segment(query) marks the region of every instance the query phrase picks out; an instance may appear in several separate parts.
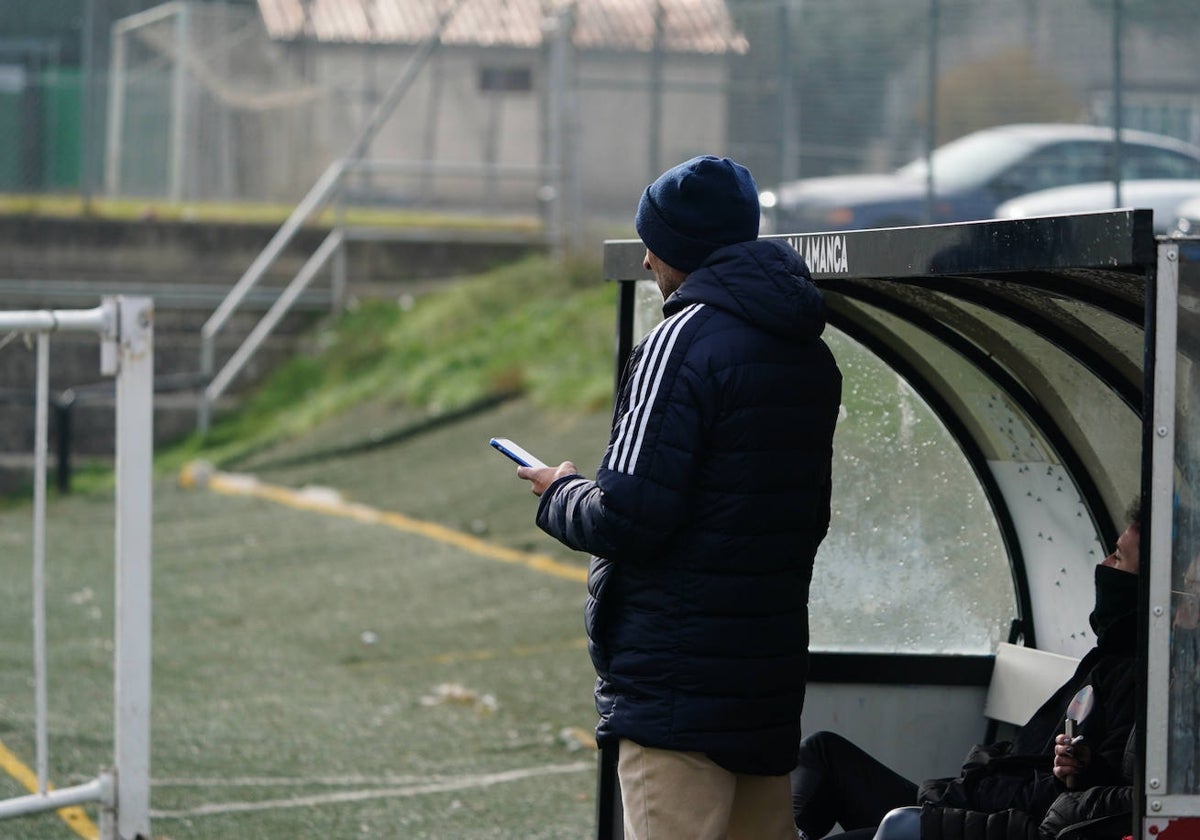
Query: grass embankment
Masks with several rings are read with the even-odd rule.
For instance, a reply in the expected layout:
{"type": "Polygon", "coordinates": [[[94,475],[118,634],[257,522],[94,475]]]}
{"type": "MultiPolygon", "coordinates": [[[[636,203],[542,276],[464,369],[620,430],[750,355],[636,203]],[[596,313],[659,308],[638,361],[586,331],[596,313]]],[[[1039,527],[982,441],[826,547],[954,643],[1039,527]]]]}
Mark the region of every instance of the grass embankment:
{"type": "MultiPolygon", "coordinates": [[[[532,257],[478,276],[467,277],[419,298],[362,301],[315,333],[311,351],[299,354],[275,372],[234,414],[221,418],[207,435],[196,435],[164,452],[159,463],[172,470],[193,457],[234,466],[251,455],[313,433],[339,416],[369,407],[375,418],[366,434],[378,437],[503,396],[522,395],[547,411],[588,412],[607,410],[612,395],[615,285],[601,283],[598,264],[573,260],[561,265],[542,257],[532,257]]],[[[316,435],[348,444],[353,428],[316,435]]]]}

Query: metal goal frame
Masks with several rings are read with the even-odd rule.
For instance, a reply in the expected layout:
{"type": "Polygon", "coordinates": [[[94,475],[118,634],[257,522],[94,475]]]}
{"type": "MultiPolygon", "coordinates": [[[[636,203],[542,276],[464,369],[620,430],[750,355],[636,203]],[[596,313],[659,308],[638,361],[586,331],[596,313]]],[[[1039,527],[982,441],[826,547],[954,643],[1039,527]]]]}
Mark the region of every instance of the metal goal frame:
{"type": "Polygon", "coordinates": [[[104,297],[99,307],[83,310],[0,311],[0,334],[19,333],[36,336],[37,359],[33,547],[33,604],[37,790],[29,795],[0,801],[0,820],[87,803],[100,803],[100,840],[136,840],[150,837],[151,562],[153,425],[153,303],[149,297],[104,297]],[[69,788],[49,789],[46,684],[45,581],[45,540],[49,358],[49,337],[56,332],[95,333],[101,341],[101,374],[116,378],[114,712],[114,762],[90,781],[69,788]]]}

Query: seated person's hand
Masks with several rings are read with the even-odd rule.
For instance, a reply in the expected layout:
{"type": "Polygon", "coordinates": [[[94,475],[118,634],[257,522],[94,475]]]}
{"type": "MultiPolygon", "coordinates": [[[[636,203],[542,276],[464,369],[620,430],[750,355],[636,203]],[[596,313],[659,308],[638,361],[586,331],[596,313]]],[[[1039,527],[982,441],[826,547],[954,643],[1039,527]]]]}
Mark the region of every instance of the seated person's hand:
{"type": "Polygon", "coordinates": [[[1057,735],[1055,741],[1053,767],[1053,775],[1067,785],[1069,779],[1084,772],[1091,758],[1090,748],[1080,735],[1072,739],[1064,734],[1057,735]]]}

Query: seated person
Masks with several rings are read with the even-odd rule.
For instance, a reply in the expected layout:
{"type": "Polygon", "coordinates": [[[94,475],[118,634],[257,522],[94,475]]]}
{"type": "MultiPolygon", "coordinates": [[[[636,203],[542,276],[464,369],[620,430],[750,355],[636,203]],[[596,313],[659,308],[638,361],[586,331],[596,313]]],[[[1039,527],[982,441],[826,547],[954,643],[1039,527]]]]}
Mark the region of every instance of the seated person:
{"type": "Polygon", "coordinates": [[[1039,825],[1026,813],[1016,810],[988,813],[950,808],[906,807],[892,810],[884,818],[875,834],[874,840],[944,840],[948,837],[1003,837],[1007,840],[1120,840],[1131,832],[1133,804],[1132,785],[1136,762],[1135,730],[1131,729],[1122,759],[1121,773],[1122,783],[1083,788],[1081,779],[1092,754],[1087,741],[1080,736],[1073,739],[1064,734],[1056,735],[1052,773],[1069,789],[1056,797],[1039,825]]]}
{"type": "Polygon", "coordinates": [[[1091,710],[1079,723],[1077,732],[1090,747],[1088,764],[1077,772],[1079,787],[1121,783],[1120,764],[1134,720],[1134,692],[1137,621],[1137,579],[1140,539],[1140,513],[1134,508],[1114,550],[1095,570],[1096,601],[1090,620],[1098,642],[1083,658],[1072,677],[1037,710],[1012,741],[974,747],[958,777],[928,781],[919,787],[839,735],[822,731],[806,737],[801,744],[799,762],[792,775],[794,821],[802,836],[817,840],[838,824],[853,839],[869,840],[889,810],[928,803],[938,807],[992,813],[1016,809],[1030,816],[1033,829],[1065,785],[1053,772],[1057,736],[1062,732],[1067,709],[1081,689],[1090,686],[1093,698],[1091,710]]]}
{"type": "MultiPolygon", "coordinates": [[[[1039,840],[1118,840],[1131,832],[1133,812],[1133,783],[1136,764],[1135,734],[1131,731],[1122,766],[1123,784],[1078,789],[1081,785],[1069,783],[1068,777],[1077,773],[1089,762],[1091,754],[1086,744],[1070,745],[1059,735],[1054,762],[1054,774],[1075,789],[1059,794],[1038,827],[1039,840]]],[[[1176,604],[1172,626],[1174,670],[1171,681],[1173,703],[1195,703],[1195,631],[1200,625],[1200,554],[1183,571],[1181,588],[1171,591],[1176,604]]]]}

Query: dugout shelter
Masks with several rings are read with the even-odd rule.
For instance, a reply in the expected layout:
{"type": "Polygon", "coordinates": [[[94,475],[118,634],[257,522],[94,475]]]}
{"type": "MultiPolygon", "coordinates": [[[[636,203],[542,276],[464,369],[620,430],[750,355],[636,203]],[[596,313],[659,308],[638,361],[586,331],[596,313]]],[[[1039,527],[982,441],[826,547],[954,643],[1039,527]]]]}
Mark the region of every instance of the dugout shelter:
{"type": "MultiPolygon", "coordinates": [[[[998,647],[1007,644],[1078,658],[1094,643],[1086,620],[1093,603],[1092,571],[1124,528],[1131,501],[1142,505],[1141,638],[1137,810],[1129,831],[1140,837],[1200,837],[1200,712],[1196,703],[1200,632],[1178,619],[1192,601],[1200,531],[1196,447],[1200,406],[1200,240],[1154,237],[1150,210],[1123,209],[1099,213],[918,227],[777,236],[804,256],[830,310],[827,336],[845,376],[843,413],[835,440],[834,523],[817,559],[812,596],[813,656],[803,728],[839,730],[911,778],[942,776],[958,767],[966,747],[997,731],[984,712],[998,647]]],[[[645,247],[635,239],[604,243],[604,277],[618,283],[617,372],[640,337],[661,318],[661,298],[642,262],[645,247]]],[[[601,756],[597,837],[621,837],[614,757],[601,756]]]]}

